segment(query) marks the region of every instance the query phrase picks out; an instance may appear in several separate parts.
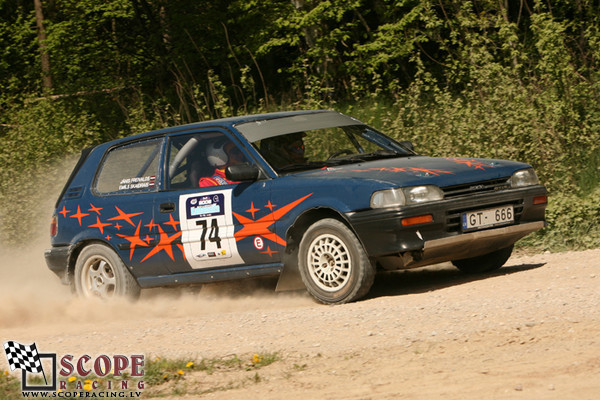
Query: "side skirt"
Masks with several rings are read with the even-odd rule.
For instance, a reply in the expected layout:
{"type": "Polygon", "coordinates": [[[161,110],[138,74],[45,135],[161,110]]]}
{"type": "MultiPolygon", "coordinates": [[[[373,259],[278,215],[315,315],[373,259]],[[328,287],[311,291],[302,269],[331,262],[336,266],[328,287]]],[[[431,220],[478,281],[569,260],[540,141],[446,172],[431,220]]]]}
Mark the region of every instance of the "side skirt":
{"type": "Polygon", "coordinates": [[[141,277],[137,279],[139,285],[143,288],[204,283],[243,279],[245,278],[271,276],[276,276],[280,274],[283,269],[283,263],[273,263],[260,265],[231,267],[206,270],[198,270],[174,274],[148,277],[141,277]]]}

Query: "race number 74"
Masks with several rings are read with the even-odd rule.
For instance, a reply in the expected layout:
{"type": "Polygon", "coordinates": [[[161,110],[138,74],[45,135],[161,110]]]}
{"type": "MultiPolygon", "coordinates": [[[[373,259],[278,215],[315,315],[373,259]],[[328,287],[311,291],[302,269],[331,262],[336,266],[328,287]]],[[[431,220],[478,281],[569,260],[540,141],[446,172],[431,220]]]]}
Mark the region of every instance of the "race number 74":
{"type": "Polygon", "coordinates": [[[208,241],[215,243],[218,249],[222,248],[221,247],[221,239],[219,235],[219,229],[218,222],[216,218],[212,218],[210,221],[210,233],[209,230],[207,219],[200,220],[196,221],[196,225],[201,227],[202,231],[200,239],[201,245],[201,250],[206,250],[206,237],[208,231],[208,241]]]}

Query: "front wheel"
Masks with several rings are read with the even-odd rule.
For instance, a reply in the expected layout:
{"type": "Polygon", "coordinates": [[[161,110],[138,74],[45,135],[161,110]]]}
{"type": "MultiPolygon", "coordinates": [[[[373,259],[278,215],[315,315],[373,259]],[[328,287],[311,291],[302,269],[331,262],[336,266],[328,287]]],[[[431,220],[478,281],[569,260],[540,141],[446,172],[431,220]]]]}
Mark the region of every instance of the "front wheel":
{"type": "Polygon", "coordinates": [[[100,244],[92,244],[85,247],[78,256],[74,273],[74,284],[75,292],[80,296],[89,298],[94,297],[100,298],[104,300],[115,298],[126,298],[134,300],[138,298],[141,290],[135,279],[126,268],[119,256],[111,249],[104,245],[100,244]]]}
{"type": "Polygon", "coordinates": [[[334,219],[323,219],[310,226],[304,234],[299,247],[299,268],[302,279],[309,293],[318,301],[325,304],[341,304],[361,298],[368,292],[374,282],[375,269],[364,250],[362,245],[352,231],[343,223],[334,219]]]}
{"type": "Polygon", "coordinates": [[[513,245],[481,256],[459,260],[452,261],[453,265],[457,267],[460,270],[467,273],[478,273],[492,271],[498,269],[504,265],[510,257],[513,249],[513,245]]]}

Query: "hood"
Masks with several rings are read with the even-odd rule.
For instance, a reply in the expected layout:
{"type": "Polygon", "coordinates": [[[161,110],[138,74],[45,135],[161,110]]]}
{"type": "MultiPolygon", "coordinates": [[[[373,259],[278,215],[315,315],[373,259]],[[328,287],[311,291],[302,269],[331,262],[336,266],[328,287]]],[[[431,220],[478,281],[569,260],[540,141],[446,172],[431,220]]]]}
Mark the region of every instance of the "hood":
{"type": "Polygon", "coordinates": [[[295,175],[324,179],[351,179],[375,181],[388,184],[393,187],[423,185],[435,185],[441,188],[502,178],[510,178],[515,171],[531,167],[527,164],[508,160],[460,158],[455,157],[447,158],[437,158],[422,156],[388,159],[344,165],[303,172],[295,175]]]}

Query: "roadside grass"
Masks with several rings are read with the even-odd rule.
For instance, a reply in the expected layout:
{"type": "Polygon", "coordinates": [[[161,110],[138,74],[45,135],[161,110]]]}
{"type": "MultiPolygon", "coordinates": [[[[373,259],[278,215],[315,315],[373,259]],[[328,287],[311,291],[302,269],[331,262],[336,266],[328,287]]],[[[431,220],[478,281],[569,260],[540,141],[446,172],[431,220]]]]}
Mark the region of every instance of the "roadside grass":
{"type": "Polygon", "coordinates": [[[8,371],[0,371],[0,398],[2,399],[11,400],[22,399],[21,390],[21,385],[19,380],[11,375],[10,375],[8,371]]]}
{"type": "MultiPolygon", "coordinates": [[[[157,398],[170,396],[199,395],[236,389],[261,382],[264,378],[260,375],[259,370],[283,359],[278,352],[266,352],[240,356],[234,354],[216,358],[203,358],[199,360],[187,358],[172,359],[160,357],[156,357],[146,361],[144,368],[144,377],[133,379],[127,374],[121,376],[108,379],[91,375],[84,377],[73,375],[66,379],[66,388],[57,392],[91,392],[126,392],[143,391],[143,398],[157,398]],[[216,378],[210,380],[211,375],[216,378]]],[[[22,399],[21,384],[20,380],[17,376],[6,371],[0,371],[0,399],[12,400],[22,399]]],[[[43,379],[34,376],[29,383],[43,385],[43,379]]]]}
{"type": "Polygon", "coordinates": [[[259,374],[260,369],[282,360],[281,356],[275,352],[257,353],[250,356],[239,357],[235,354],[217,358],[203,359],[198,361],[186,359],[165,359],[158,357],[147,362],[145,377],[147,387],[144,393],[145,397],[156,397],[194,395],[199,395],[236,389],[261,382],[264,378],[259,374]]]}

